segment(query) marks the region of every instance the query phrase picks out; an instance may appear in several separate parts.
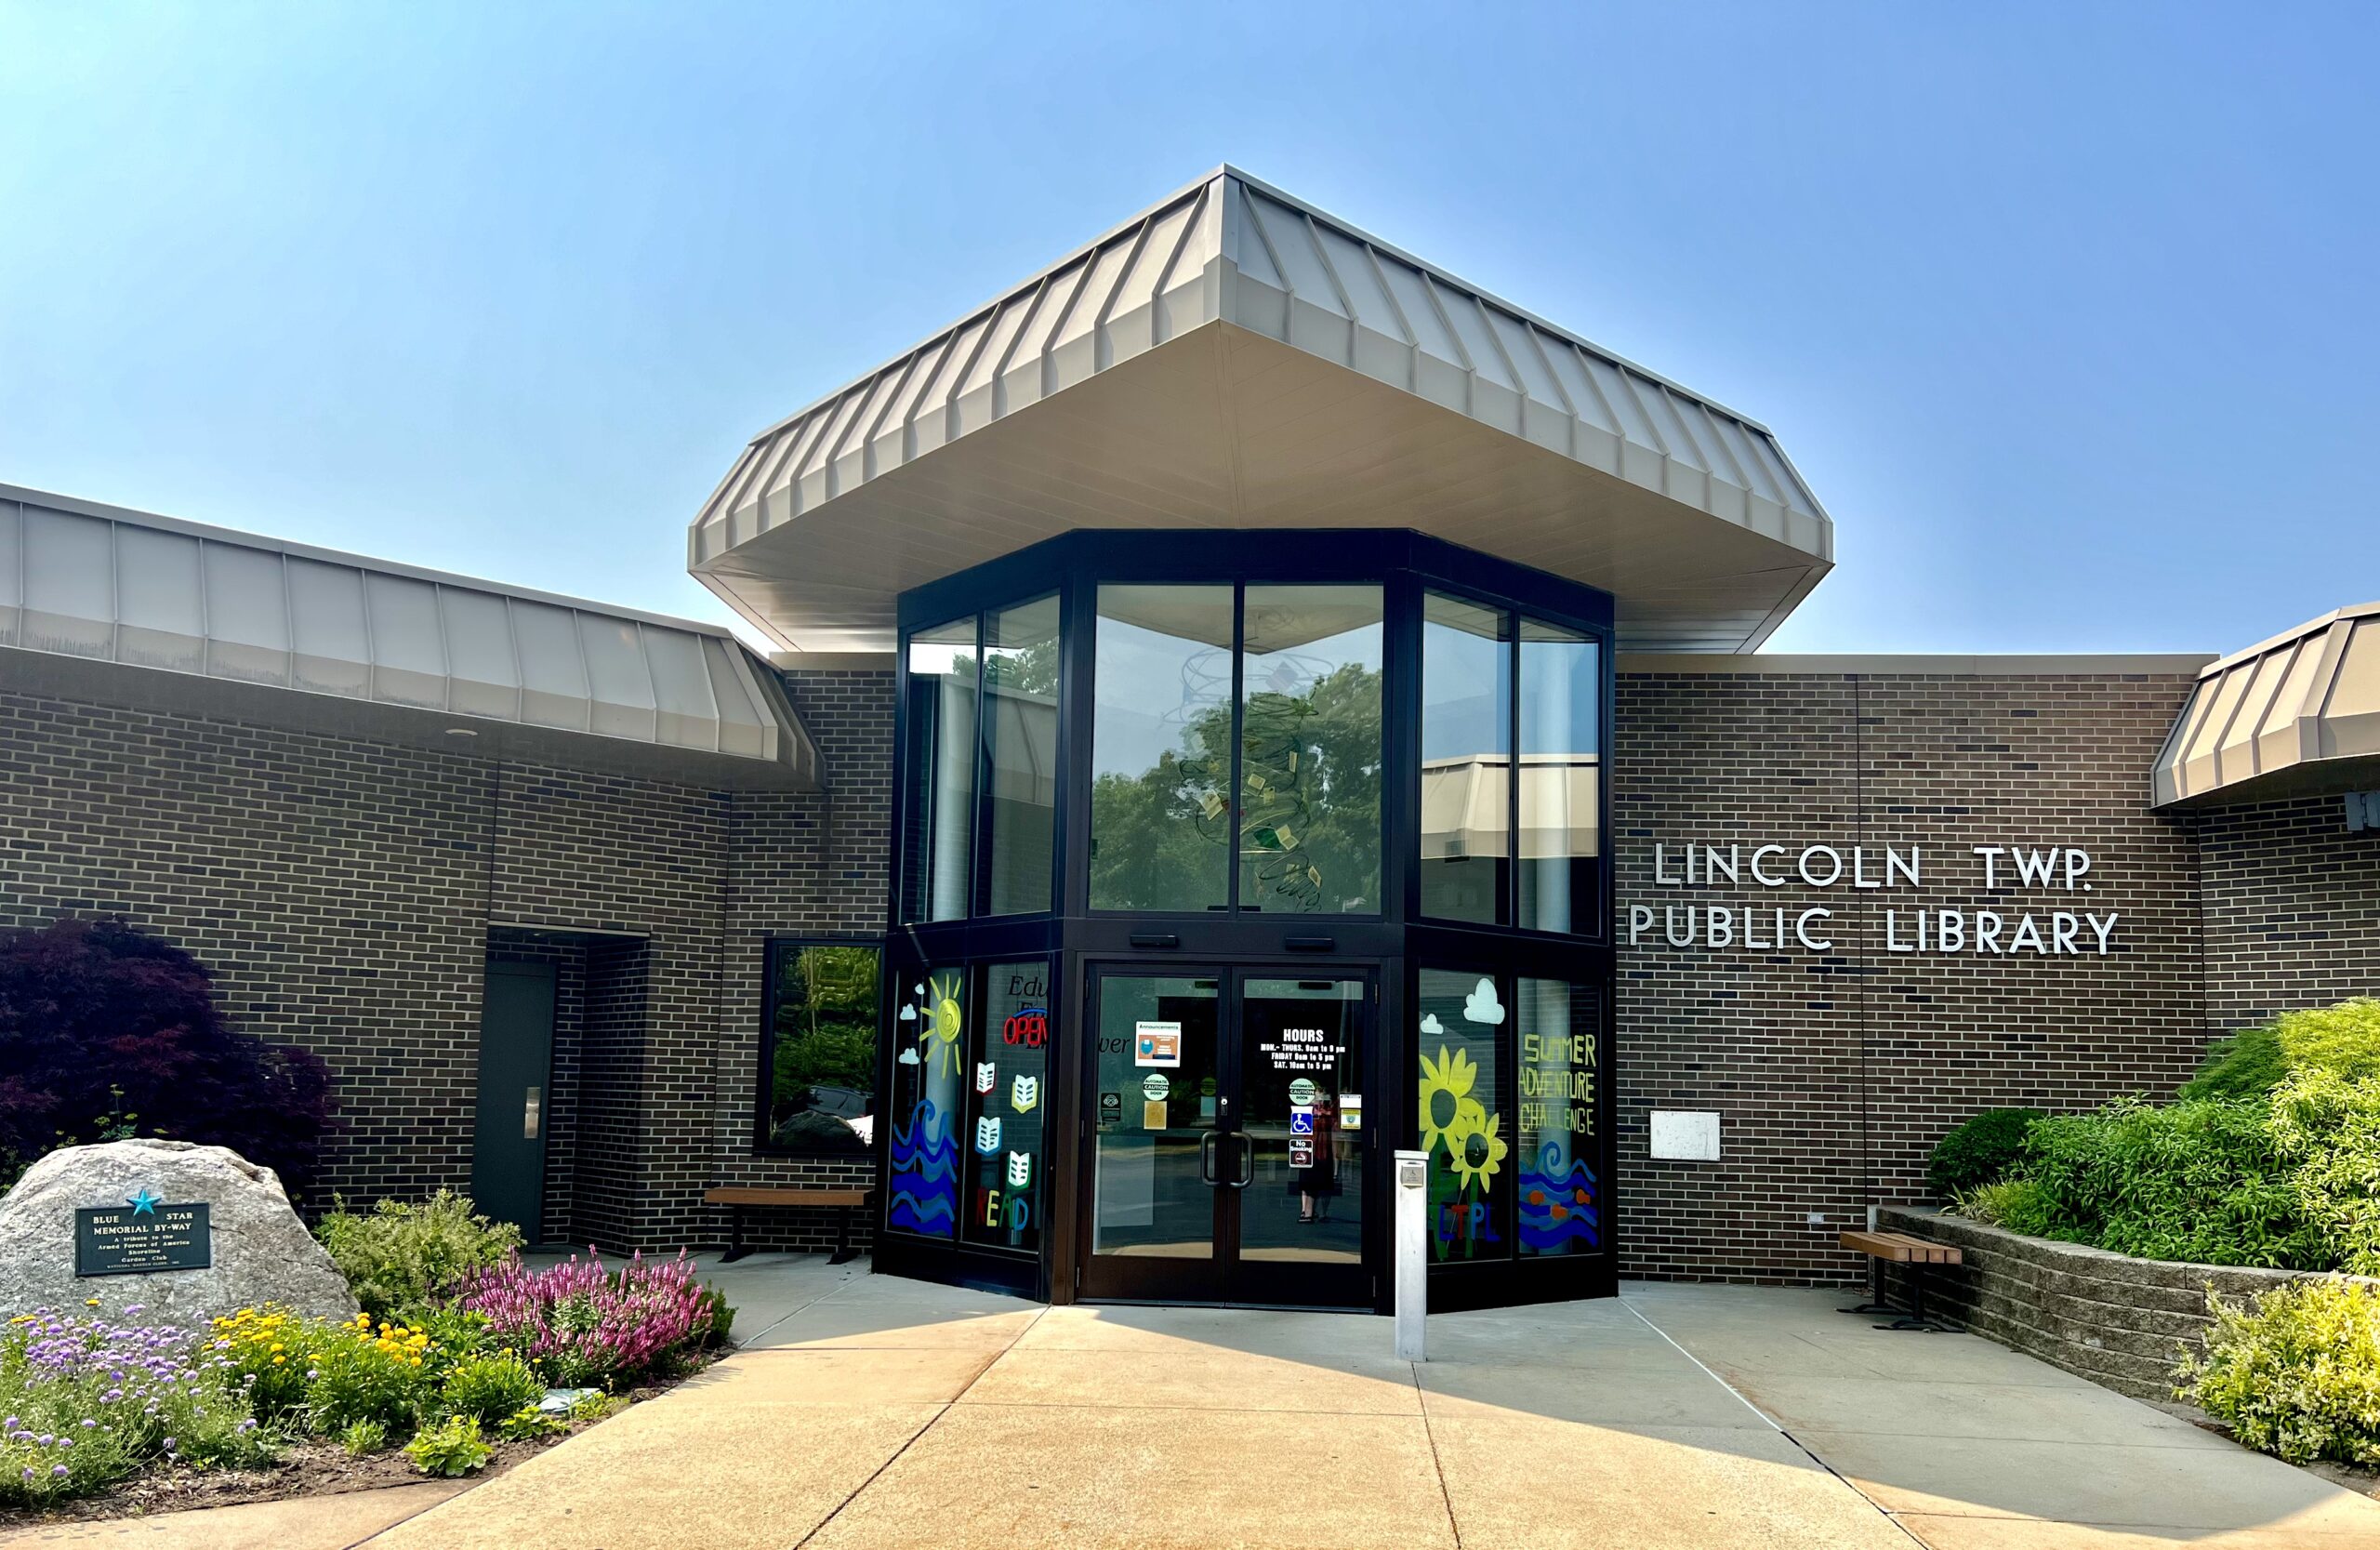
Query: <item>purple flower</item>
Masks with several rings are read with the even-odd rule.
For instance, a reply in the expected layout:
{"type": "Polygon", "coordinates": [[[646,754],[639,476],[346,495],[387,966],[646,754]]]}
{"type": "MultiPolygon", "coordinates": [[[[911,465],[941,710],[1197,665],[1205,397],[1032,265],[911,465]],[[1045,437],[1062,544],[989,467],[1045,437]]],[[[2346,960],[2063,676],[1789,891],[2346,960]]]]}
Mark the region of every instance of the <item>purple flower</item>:
{"type": "Polygon", "coordinates": [[[66,1465],[61,1464],[53,1466],[51,1472],[52,1477],[61,1477],[70,1475],[70,1468],[66,1465]]]}

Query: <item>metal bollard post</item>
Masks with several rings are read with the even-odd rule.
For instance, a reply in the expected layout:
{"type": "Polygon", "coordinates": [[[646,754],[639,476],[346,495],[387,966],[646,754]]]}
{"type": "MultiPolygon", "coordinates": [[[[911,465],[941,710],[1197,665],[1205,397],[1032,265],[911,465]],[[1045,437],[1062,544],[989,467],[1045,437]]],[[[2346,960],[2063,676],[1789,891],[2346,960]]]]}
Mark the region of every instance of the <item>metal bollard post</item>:
{"type": "Polygon", "coordinates": [[[1428,1220],[1427,1202],[1428,1152],[1398,1149],[1395,1154],[1395,1355],[1400,1360],[1425,1361],[1426,1278],[1428,1220]]]}

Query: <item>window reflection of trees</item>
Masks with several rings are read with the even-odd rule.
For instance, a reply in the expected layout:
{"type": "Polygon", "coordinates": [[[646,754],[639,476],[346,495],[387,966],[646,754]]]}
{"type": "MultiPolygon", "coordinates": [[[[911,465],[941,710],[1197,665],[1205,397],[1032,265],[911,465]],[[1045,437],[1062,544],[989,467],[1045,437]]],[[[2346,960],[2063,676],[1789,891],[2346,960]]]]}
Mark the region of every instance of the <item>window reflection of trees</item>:
{"type": "Polygon", "coordinates": [[[770,1072],[769,1144],[804,1151],[858,1151],[867,1145],[863,1121],[874,1113],[879,1010],[879,948],[864,946],[812,945],[777,947],[770,1072]]]}
{"type": "MultiPolygon", "coordinates": [[[[1242,730],[1241,809],[1237,823],[1243,907],[1295,912],[1377,912],[1380,907],[1382,692],[1378,669],[1293,654],[1274,654],[1266,658],[1267,682],[1302,685],[1293,691],[1250,684],[1242,730]]],[[[1217,847],[1232,844],[1234,822],[1225,795],[1231,788],[1233,726],[1229,652],[1208,651],[1184,661],[1183,702],[1163,719],[1182,734],[1152,768],[1139,775],[1102,774],[1093,784],[1093,824],[1099,841],[1092,862],[1094,897],[1137,900],[1168,877],[1208,875],[1217,847]]]]}

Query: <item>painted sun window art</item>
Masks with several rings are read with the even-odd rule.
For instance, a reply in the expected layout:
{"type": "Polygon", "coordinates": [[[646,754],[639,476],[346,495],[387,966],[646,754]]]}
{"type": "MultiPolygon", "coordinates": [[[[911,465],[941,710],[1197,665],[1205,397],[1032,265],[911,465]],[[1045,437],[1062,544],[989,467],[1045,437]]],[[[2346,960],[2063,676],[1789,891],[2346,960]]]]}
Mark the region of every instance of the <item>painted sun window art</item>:
{"type": "Polygon", "coordinates": [[[904,982],[894,1026],[894,1103],[889,1141],[890,1187],[887,1222],[893,1228],[947,1239],[955,1234],[959,1208],[960,1123],[962,1118],[966,978],[964,969],[951,968],[916,973],[904,982]]]}

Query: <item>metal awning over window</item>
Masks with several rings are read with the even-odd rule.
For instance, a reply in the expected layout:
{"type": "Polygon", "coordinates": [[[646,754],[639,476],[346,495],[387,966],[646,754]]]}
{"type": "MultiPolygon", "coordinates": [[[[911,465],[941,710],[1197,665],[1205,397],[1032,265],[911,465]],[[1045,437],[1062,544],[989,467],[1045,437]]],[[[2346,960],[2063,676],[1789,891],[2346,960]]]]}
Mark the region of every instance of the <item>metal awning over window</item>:
{"type": "Polygon", "coordinates": [[[2254,801],[2355,787],[2380,780],[2380,601],[2336,611],[2207,667],[2175,723],[2153,768],[2152,807],[2254,801]]]}

